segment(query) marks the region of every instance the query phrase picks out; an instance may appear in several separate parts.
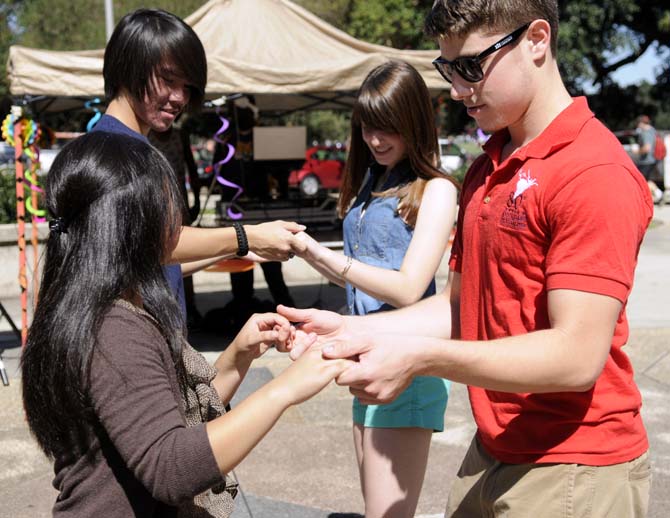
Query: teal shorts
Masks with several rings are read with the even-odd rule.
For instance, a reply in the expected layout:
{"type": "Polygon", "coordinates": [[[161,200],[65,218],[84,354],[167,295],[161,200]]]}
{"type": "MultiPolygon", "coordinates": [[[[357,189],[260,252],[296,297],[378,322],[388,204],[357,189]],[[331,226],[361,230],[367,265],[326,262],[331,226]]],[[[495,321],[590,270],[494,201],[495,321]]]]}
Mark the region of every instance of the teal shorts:
{"type": "Polygon", "coordinates": [[[365,405],[360,403],[358,398],[354,398],[353,407],[353,417],[354,423],[373,428],[396,428],[417,427],[441,432],[444,428],[444,416],[447,404],[450,386],[450,381],[435,377],[416,377],[407,389],[399,395],[397,399],[386,405],[365,405]]]}

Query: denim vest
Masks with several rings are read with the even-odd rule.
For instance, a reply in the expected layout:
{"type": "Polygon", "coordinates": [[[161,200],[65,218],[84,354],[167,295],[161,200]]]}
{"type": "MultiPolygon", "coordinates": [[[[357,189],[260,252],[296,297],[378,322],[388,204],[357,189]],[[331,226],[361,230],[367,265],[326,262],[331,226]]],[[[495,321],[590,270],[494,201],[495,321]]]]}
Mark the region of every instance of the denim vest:
{"type": "MultiPolygon", "coordinates": [[[[398,197],[376,197],[372,195],[376,181],[384,171],[384,167],[374,163],[370,168],[359,193],[343,222],[344,254],[367,264],[388,269],[399,270],[413,235],[413,228],[407,225],[397,213],[398,197]]],[[[348,312],[353,315],[363,315],[374,312],[390,310],[394,307],[371,296],[347,283],[346,289],[348,312]]],[[[380,192],[406,183],[412,179],[409,162],[405,160],[399,163],[390,173],[380,192]]],[[[422,298],[435,294],[435,282],[433,278],[422,298]]]]}

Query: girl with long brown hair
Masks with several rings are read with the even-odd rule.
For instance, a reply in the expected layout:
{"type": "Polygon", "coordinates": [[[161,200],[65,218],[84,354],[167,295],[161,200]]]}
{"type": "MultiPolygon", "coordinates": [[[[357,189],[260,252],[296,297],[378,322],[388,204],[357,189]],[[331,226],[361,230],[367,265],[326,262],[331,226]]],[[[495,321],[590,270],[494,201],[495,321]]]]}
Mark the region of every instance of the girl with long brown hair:
{"type": "MultiPolygon", "coordinates": [[[[437,136],[429,92],[419,73],[411,65],[398,61],[390,61],[372,70],[361,86],[352,114],[350,149],[338,206],[343,218],[344,254],[323,247],[306,234],[297,234],[308,243],[303,258],[334,283],[346,287],[348,308],[351,314],[360,315],[408,305],[435,293],[434,277],[446,248],[456,215],[456,182],[438,169],[439,157],[437,136]]],[[[365,518],[414,516],[425,472],[432,433],[443,429],[449,385],[446,380],[430,377],[419,377],[392,403],[385,405],[365,405],[354,399],[354,441],[365,504],[365,518]]]]}

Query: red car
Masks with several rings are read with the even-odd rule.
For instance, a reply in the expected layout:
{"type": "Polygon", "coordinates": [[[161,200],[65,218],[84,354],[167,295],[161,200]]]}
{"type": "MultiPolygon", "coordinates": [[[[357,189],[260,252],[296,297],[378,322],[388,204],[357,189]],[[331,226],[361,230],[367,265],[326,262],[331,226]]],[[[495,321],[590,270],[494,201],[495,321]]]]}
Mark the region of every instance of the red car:
{"type": "Polygon", "coordinates": [[[306,160],[300,169],[292,171],[289,176],[289,187],[298,188],[303,197],[315,197],[321,192],[333,189],[339,189],[341,184],[346,154],[345,148],[341,146],[317,146],[309,148],[306,152],[306,160]]]}

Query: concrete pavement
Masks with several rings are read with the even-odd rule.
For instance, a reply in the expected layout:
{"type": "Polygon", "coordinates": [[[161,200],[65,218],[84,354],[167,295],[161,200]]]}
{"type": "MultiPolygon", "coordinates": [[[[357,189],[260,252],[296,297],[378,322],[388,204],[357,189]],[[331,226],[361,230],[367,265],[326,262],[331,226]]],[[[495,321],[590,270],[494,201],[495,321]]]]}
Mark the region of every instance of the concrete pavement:
{"type": "MultiPolygon", "coordinates": [[[[311,400],[288,411],[269,434],[235,471],[244,491],[237,501],[236,518],[273,518],[277,517],[316,518],[342,518],[359,516],[363,509],[351,440],[351,398],[345,389],[332,385],[311,400]]],[[[650,518],[667,518],[670,514],[670,405],[670,206],[657,207],[654,222],[641,249],[634,290],[629,301],[628,314],[632,330],[626,350],[633,362],[644,405],[642,411],[650,438],[653,473],[650,518]]],[[[56,493],[51,487],[51,465],[37,449],[26,428],[21,408],[17,362],[20,350],[14,346],[3,353],[12,384],[0,388],[0,517],[37,518],[49,516],[56,493]]],[[[447,411],[445,432],[433,435],[430,458],[417,515],[425,518],[442,516],[448,490],[474,430],[464,386],[454,384],[447,411]]],[[[297,306],[307,307],[319,303],[322,307],[338,310],[344,303],[343,290],[323,283],[291,287],[297,306]]],[[[281,371],[288,363],[287,357],[272,351],[256,361],[234,401],[238,401],[281,371]]],[[[192,336],[196,346],[212,359],[226,343],[226,338],[200,333],[192,336]]],[[[225,291],[198,291],[198,305],[202,311],[225,304],[229,297],[225,291]]],[[[17,299],[1,300],[16,320],[20,313],[17,299]]],[[[0,339],[10,346],[12,338],[5,321],[0,318],[0,339]]],[[[267,291],[259,290],[258,298],[269,298],[267,291]]],[[[297,271],[300,267],[297,261],[290,266],[297,271]]]]}

